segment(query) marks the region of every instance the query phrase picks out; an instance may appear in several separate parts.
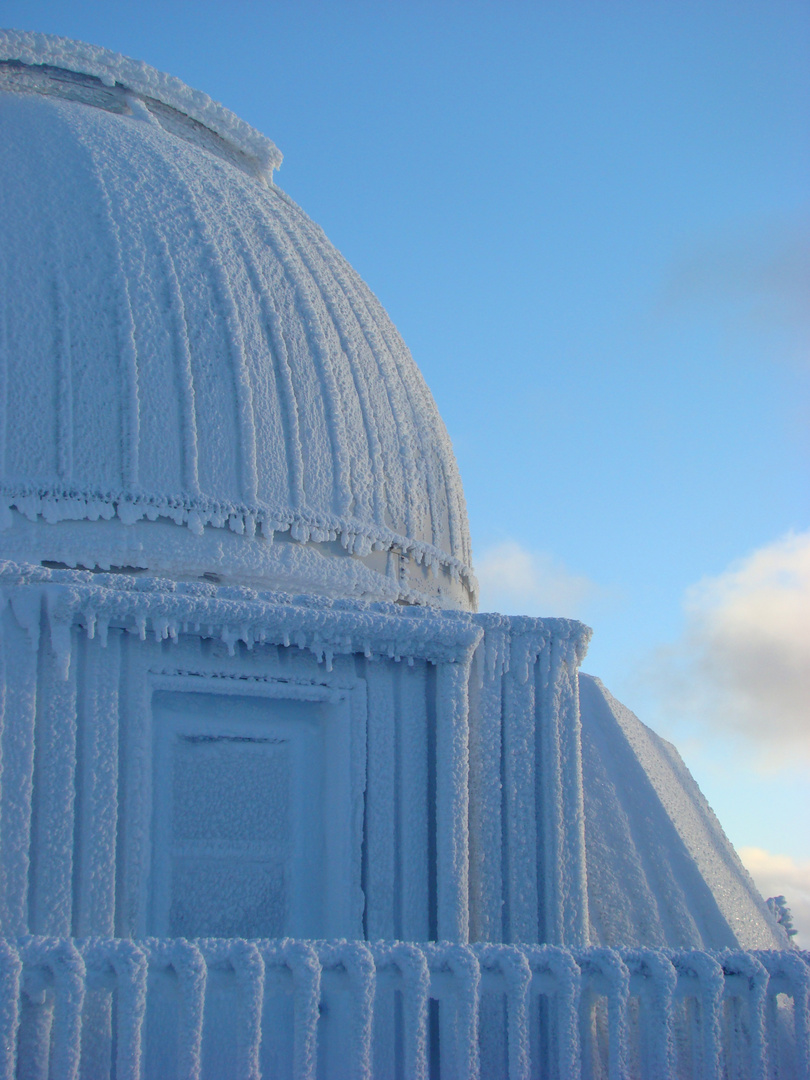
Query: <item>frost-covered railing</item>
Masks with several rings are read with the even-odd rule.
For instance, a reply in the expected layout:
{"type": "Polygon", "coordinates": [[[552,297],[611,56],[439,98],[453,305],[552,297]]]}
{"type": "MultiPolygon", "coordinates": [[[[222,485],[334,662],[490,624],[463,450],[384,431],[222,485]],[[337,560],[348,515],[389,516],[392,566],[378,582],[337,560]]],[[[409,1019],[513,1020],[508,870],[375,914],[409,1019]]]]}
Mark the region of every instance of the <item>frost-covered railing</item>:
{"type": "Polygon", "coordinates": [[[0,941],[0,1076],[108,1077],[125,1080],[147,1077],[308,1078],[484,1078],[575,1077],[638,1078],[806,1078],[810,1073],[810,964],[802,952],[719,952],[591,949],[576,953],[551,946],[472,945],[338,942],[150,939],[138,940],[32,938],[0,941]]]}

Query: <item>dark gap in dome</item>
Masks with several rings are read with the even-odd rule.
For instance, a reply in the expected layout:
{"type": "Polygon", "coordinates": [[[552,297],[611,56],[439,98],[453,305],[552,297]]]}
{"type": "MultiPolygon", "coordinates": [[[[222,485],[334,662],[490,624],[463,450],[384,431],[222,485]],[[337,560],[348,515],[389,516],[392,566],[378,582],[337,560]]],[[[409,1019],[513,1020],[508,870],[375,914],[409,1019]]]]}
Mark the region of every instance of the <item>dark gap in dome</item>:
{"type": "Polygon", "coordinates": [[[73,565],[63,562],[48,560],[41,560],[40,565],[45,568],[56,570],[73,570],[77,569],[93,573],[114,574],[125,574],[130,575],[146,573],[146,568],[141,567],[118,565],[112,565],[108,567],[101,567],[97,564],[90,566],[79,563],[73,565]]]}
{"type": "Polygon", "coordinates": [[[106,84],[99,77],[47,64],[34,65],[18,60],[0,60],[0,90],[24,93],[34,93],[75,102],[123,116],[133,116],[132,102],[139,102],[163,130],[233,165],[254,179],[263,179],[262,165],[254,158],[240,150],[206,125],[183,112],[152,97],[130,89],[124,83],[106,84]]]}
{"type": "Polygon", "coordinates": [[[118,114],[131,114],[131,109],[127,101],[127,90],[119,84],[106,86],[99,77],[77,72],[46,64],[33,65],[17,60],[2,60],[0,64],[0,89],[21,92],[32,92],[77,102],[118,114]]]}

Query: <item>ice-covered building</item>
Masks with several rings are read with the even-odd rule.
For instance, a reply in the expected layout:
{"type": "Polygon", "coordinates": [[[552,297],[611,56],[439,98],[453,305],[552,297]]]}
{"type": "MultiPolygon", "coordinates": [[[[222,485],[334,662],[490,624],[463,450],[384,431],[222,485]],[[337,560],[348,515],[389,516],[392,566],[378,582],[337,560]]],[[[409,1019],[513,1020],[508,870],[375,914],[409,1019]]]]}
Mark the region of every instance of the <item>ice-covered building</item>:
{"type": "Polygon", "coordinates": [[[420,373],[379,303],[321,232],[272,181],[281,157],[274,145],[206,96],[137,62],[64,39],[11,32],[0,35],[0,479],[3,699],[0,744],[0,1074],[4,1077],[505,1077],[692,1073],[762,1076],[756,1069],[806,1066],[808,967],[787,944],[677,754],[579,670],[590,632],[577,621],[478,614],[463,493],[448,435],[420,373]],[[778,1032],[776,994],[792,1001],[794,1033],[778,1032]]]}

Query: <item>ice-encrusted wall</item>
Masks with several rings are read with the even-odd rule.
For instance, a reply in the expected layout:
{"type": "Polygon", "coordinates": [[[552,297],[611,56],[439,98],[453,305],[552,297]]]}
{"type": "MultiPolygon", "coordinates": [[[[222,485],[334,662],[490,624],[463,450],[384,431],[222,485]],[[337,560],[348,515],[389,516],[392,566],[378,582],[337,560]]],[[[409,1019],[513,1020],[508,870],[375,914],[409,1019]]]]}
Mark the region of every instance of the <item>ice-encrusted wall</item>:
{"type": "Polygon", "coordinates": [[[258,593],[241,588],[5,564],[0,571],[3,600],[2,676],[4,680],[0,841],[4,852],[0,912],[4,934],[159,936],[276,936],[515,941],[582,945],[588,936],[576,672],[587,635],[581,624],[565,620],[518,619],[258,593]]]}

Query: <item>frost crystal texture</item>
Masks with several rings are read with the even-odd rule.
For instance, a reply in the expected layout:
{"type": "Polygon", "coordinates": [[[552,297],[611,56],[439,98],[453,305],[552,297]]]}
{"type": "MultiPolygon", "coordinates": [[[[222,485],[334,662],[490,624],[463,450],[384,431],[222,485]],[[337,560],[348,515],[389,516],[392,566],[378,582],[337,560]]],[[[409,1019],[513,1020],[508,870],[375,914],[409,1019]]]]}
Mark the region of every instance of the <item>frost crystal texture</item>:
{"type": "Polygon", "coordinates": [[[273,144],[206,97],[134,61],[63,39],[0,33],[0,877],[0,1076],[214,1078],[583,1078],[807,1075],[809,968],[756,891],[677,754],[579,669],[590,634],[579,622],[477,614],[463,491],[446,431],[416,366],[378,302],[317,228],[272,182],[280,157],[273,144]]]}

